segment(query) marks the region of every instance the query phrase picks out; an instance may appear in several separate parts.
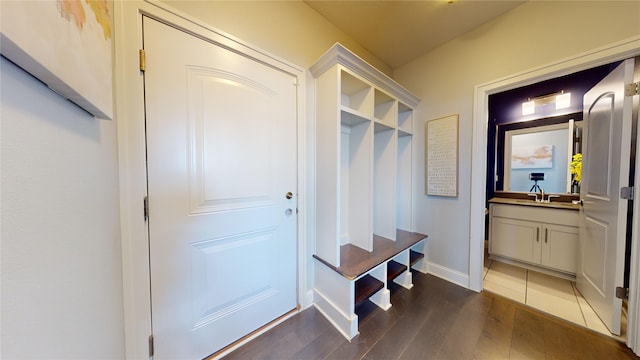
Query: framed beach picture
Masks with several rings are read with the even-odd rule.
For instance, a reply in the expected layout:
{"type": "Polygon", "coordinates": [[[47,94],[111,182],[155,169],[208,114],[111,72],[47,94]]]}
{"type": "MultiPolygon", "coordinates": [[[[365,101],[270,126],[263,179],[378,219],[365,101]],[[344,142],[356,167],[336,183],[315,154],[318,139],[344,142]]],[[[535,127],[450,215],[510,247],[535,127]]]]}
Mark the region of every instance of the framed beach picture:
{"type": "Polygon", "coordinates": [[[43,82],[54,91],[96,117],[103,119],[112,119],[113,115],[112,73],[113,4],[112,0],[49,0],[45,1],[3,1],[0,23],[0,51],[2,55],[43,82]]]}

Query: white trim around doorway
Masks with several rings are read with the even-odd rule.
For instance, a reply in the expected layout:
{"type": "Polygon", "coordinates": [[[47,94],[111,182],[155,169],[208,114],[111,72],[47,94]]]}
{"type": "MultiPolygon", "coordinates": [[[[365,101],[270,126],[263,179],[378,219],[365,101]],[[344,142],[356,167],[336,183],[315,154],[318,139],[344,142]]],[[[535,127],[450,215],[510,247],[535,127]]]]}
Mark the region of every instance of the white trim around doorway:
{"type": "MultiPolygon", "coordinates": [[[[488,96],[494,94],[573,73],[606,64],[634,57],[640,54],[640,36],[634,37],[531,70],[479,85],[475,87],[472,138],[473,142],[472,147],[471,191],[469,244],[470,248],[469,267],[469,289],[479,292],[483,290],[482,282],[484,251],[486,178],[488,119],[488,96]]],[[[636,330],[640,324],[640,278],[633,276],[630,283],[629,318],[627,343],[633,351],[640,354],[640,332],[636,330]]],[[[640,249],[638,249],[638,233],[634,231],[632,242],[632,269],[638,269],[640,258],[640,249]]],[[[637,224],[640,219],[640,213],[635,210],[633,223],[637,224]]],[[[639,181],[636,176],[636,186],[639,181]]]]}
{"type": "MultiPolygon", "coordinates": [[[[115,85],[116,112],[119,164],[123,295],[126,359],[149,358],[149,338],[152,328],[150,293],[149,249],[147,225],[143,215],[143,200],[147,193],[145,142],[143,80],[139,66],[139,51],[142,45],[142,14],[149,16],[208,40],[242,53],[295,76],[297,80],[298,107],[297,112],[298,194],[298,208],[301,214],[298,218],[297,242],[298,246],[297,283],[298,310],[311,306],[311,291],[305,291],[308,287],[307,240],[309,203],[308,194],[314,193],[308,189],[307,172],[308,156],[314,155],[307,149],[306,98],[306,70],[270,54],[157,1],[147,0],[143,1],[118,1],[114,3],[115,25],[115,35],[118,40],[115,45],[115,85]]],[[[250,341],[250,336],[242,341],[250,341]]],[[[236,342],[235,347],[242,345],[236,342]]]]}

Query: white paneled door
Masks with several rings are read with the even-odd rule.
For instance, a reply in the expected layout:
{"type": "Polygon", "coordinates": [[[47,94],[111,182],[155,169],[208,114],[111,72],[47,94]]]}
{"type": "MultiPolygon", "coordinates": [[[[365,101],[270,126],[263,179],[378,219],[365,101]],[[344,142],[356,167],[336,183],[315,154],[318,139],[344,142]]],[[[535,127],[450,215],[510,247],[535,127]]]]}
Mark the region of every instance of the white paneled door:
{"type": "Polygon", "coordinates": [[[616,287],[623,287],[625,242],[626,238],[627,200],[620,199],[620,188],[629,185],[629,167],[632,121],[631,97],[625,96],[624,87],[633,80],[634,59],[625,61],[584,95],[584,115],[585,127],[581,197],[583,205],[581,209],[577,285],[579,290],[611,332],[618,335],[621,333],[621,311],[622,301],[615,296],[616,287]]]}
{"type": "Polygon", "coordinates": [[[297,265],[296,164],[296,77],[244,55],[144,16],[143,23],[146,59],[145,84],[152,320],[156,359],[193,359],[206,357],[297,307],[297,265]]]}

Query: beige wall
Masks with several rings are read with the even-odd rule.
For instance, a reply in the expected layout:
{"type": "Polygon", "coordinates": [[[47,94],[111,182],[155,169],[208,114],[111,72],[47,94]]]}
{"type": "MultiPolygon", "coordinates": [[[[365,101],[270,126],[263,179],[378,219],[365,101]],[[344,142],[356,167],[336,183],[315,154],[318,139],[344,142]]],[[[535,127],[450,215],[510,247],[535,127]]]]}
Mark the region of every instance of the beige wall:
{"type": "Polygon", "coordinates": [[[615,2],[611,1],[534,1],[528,2],[485,25],[456,39],[394,71],[394,77],[402,84],[423,100],[416,111],[414,129],[424,129],[424,121],[452,114],[459,114],[460,127],[459,138],[459,197],[455,199],[428,197],[420,193],[424,185],[424,134],[418,131],[415,137],[415,179],[418,191],[416,199],[416,230],[429,234],[428,259],[432,264],[463,276],[469,274],[469,242],[472,121],[473,99],[475,86],[546,65],[618,41],[640,35],[640,2],[634,1],[615,2]]]}
{"type": "Polygon", "coordinates": [[[327,50],[336,42],[340,42],[361,57],[384,72],[390,74],[391,70],[388,66],[301,1],[297,0],[289,1],[213,1],[161,0],[176,9],[207,23],[218,29],[228,33],[244,42],[251,44],[304,68],[308,68],[327,50]]]}

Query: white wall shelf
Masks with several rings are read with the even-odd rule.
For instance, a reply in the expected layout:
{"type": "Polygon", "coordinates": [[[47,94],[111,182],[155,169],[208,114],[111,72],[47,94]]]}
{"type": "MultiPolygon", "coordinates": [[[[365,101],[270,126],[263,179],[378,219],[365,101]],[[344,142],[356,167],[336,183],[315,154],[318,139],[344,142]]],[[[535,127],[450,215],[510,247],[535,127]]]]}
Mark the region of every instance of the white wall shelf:
{"type": "Polygon", "coordinates": [[[391,307],[388,283],[393,281],[408,289],[413,287],[411,269],[427,272],[423,259],[426,235],[413,233],[412,210],[412,136],[413,108],[420,102],[414,95],[337,43],[310,69],[316,80],[316,237],[314,298],[316,307],[349,339],[357,335],[357,316],[354,309],[357,304],[368,299],[385,310],[391,307]]]}
{"type": "Polygon", "coordinates": [[[398,130],[408,135],[412,134],[413,122],[413,110],[408,106],[402,103],[398,103],[398,130]]]}

